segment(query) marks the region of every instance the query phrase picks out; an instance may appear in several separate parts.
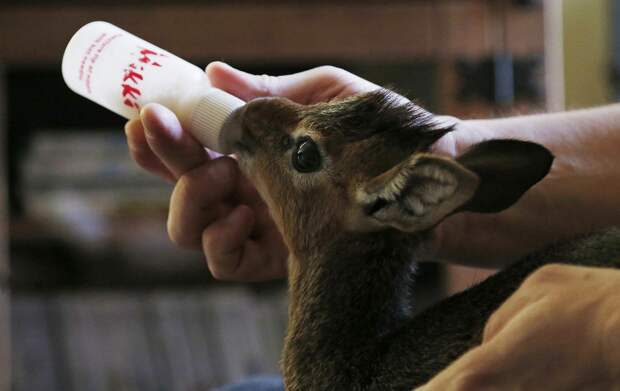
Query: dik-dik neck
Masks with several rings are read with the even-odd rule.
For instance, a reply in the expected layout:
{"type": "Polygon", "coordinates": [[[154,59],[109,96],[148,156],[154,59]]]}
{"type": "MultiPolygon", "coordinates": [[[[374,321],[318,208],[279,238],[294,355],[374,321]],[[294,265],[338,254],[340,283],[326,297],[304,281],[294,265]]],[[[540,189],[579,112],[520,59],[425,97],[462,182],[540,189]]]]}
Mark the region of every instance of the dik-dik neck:
{"type": "Polygon", "coordinates": [[[372,375],[373,363],[382,352],[382,339],[410,319],[412,306],[411,288],[414,270],[413,253],[420,240],[395,231],[387,231],[382,233],[343,235],[315,253],[299,259],[293,259],[290,269],[290,292],[289,325],[285,349],[284,364],[285,378],[288,390],[323,390],[334,386],[334,382],[344,384],[362,383],[369,380],[372,375]]]}

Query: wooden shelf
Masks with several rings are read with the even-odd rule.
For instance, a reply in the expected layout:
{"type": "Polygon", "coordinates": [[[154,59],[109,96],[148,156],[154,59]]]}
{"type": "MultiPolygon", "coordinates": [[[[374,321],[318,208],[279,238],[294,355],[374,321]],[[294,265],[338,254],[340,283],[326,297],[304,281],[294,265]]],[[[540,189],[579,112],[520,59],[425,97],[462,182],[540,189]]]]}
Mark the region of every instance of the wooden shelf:
{"type": "MultiPolygon", "coordinates": [[[[173,5],[169,4],[157,4],[148,6],[58,5],[53,7],[38,5],[0,7],[0,58],[7,64],[59,64],[65,46],[72,34],[82,25],[94,20],[109,21],[184,58],[209,60],[222,59],[233,62],[258,62],[349,61],[393,62],[420,59],[475,57],[488,53],[490,49],[487,2],[482,0],[453,0],[437,2],[392,2],[386,5],[373,2],[321,2],[317,3],[285,2],[268,2],[261,5],[245,2],[173,5]]],[[[509,48],[517,54],[543,52],[541,7],[516,7],[511,10],[508,26],[509,48]],[[527,35],[515,33],[529,30],[527,35]]]]}

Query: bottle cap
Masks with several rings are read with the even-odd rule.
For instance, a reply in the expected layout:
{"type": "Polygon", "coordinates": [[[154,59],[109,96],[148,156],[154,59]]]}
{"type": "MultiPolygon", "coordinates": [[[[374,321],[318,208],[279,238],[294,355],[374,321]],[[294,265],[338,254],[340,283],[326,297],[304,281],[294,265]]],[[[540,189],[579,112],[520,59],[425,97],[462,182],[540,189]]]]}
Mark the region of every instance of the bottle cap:
{"type": "Polygon", "coordinates": [[[225,141],[225,138],[230,138],[231,135],[224,133],[233,132],[240,132],[240,124],[234,119],[238,117],[233,114],[236,110],[245,105],[244,101],[220,89],[212,88],[207,91],[194,108],[190,121],[190,132],[203,145],[218,152],[226,154],[230,152],[230,148],[225,141]]]}

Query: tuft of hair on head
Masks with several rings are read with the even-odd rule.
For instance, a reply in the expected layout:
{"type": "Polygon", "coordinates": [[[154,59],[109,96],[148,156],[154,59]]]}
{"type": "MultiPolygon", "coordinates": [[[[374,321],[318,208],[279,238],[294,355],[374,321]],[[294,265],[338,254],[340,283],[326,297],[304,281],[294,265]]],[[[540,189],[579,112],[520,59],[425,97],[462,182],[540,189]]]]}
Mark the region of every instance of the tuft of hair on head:
{"type": "Polygon", "coordinates": [[[406,143],[415,140],[419,150],[428,149],[432,144],[444,135],[454,129],[454,125],[438,121],[435,115],[415,103],[392,91],[385,89],[379,89],[370,92],[357,95],[338,101],[308,107],[304,112],[305,122],[314,129],[340,135],[348,142],[353,142],[369,138],[378,135],[386,135],[401,140],[406,143]]]}

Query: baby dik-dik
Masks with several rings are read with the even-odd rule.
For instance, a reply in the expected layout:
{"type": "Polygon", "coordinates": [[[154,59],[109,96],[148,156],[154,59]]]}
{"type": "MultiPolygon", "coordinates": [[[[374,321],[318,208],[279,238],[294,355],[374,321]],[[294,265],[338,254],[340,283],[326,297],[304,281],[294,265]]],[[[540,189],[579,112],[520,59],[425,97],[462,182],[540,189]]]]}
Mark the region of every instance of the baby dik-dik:
{"type": "MultiPolygon", "coordinates": [[[[508,208],[549,172],[553,159],[551,153],[541,145],[515,140],[493,140],[478,144],[454,159],[429,153],[432,144],[451,129],[437,123],[430,113],[390,92],[382,90],[336,102],[302,106],[280,98],[265,98],[252,101],[239,113],[242,134],[229,141],[238,155],[241,168],[253,182],[266,202],[290,252],[288,267],[290,290],[289,321],[282,364],[285,383],[288,391],[339,390],[410,390],[426,381],[479,341],[486,319],[516,288],[525,277],[550,258],[539,256],[524,260],[475,287],[413,317],[414,299],[411,294],[416,259],[424,257],[433,234],[432,228],[449,215],[463,211],[490,213],[508,208]]],[[[595,265],[598,258],[590,254],[585,246],[578,260],[567,257],[565,261],[595,265]]]]}

